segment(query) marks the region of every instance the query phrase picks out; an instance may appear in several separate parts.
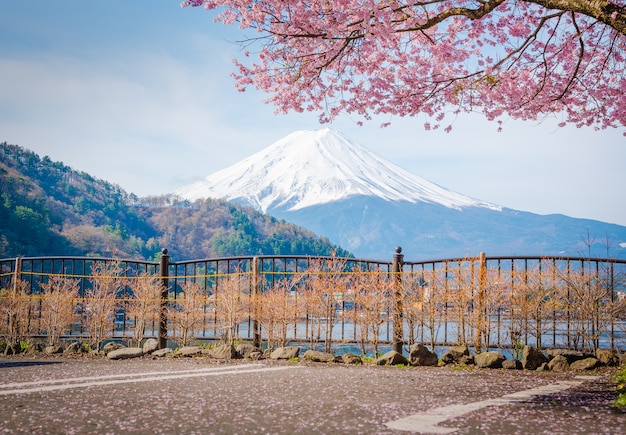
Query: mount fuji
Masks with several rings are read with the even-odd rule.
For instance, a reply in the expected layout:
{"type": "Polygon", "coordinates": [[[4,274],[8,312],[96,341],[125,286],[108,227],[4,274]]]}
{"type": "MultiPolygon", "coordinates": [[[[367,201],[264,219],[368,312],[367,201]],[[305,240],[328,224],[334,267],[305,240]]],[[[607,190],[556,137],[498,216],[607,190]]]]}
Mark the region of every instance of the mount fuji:
{"type": "Polygon", "coordinates": [[[174,195],[190,201],[211,197],[249,206],[278,218],[309,228],[362,258],[384,259],[391,256],[395,246],[400,245],[413,257],[460,257],[485,252],[489,255],[578,255],[588,251],[582,237],[588,235],[613,241],[615,246],[626,241],[626,227],[591,220],[571,218],[563,215],[541,215],[509,209],[448,190],[397,166],[354,142],[333,129],[294,132],[259,152],[229,167],[209,175],[203,180],[180,189],[174,195]]]}

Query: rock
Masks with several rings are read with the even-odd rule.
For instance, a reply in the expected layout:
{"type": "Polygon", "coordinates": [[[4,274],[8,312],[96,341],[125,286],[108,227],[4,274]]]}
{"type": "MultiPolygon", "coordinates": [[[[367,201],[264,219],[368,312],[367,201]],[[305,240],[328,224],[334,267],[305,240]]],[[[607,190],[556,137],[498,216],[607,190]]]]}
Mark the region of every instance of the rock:
{"type": "Polygon", "coordinates": [[[48,355],[58,354],[63,353],[64,349],[63,350],[63,346],[59,345],[53,346],[55,345],[51,346],[46,346],[44,350],[44,353],[48,355]]]}
{"type": "Polygon", "coordinates": [[[308,361],[315,362],[319,362],[328,363],[336,361],[334,355],[326,352],[322,352],[309,349],[304,353],[303,358],[308,361]]]}
{"type": "Polygon", "coordinates": [[[416,344],[413,344],[410,350],[409,359],[410,364],[414,366],[434,366],[438,365],[438,358],[435,353],[430,351],[427,347],[422,344],[416,344]]]}
{"type": "Polygon", "coordinates": [[[446,351],[442,357],[442,361],[446,364],[474,364],[474,358],[470,352],[467,345],[460,345],[458,346],[454,346],[450,348],[446,351]]]}
{"type": "Polygon", "coordinates": [[[616,366],[620,365],[620,359],[614,351],[605,349],[597,349],[595,355],[595,356],[599,361],[602,365],[611,366],[616,366]]]}
{"type": "Polygon", "coordinates": [[[574,371],[579,371],[592,370],[599,366],[600,362],[595,357],[592,357],[576,361],[570,365],[570,369],[574,371]]]}
{"type": "Polygon", "coordinates": [[[534,347],[530,346],[524,346],[522,358],[522,368],[529,370],[535,370],[543,364],[548,362],[548,358],[538,349],[534,347]]]}
{"type": "Polygon", "coordinates": [[[257,361],[263,359],[263,352],[259,351],[252,351],[254,352],[250,352],[248,356],[248,359],[255,361],[257,361]]]}
{"type": "Polygon", "coordinates": [[[558,372],[567,372],[570,368],[569,363],[566,357],[562,355],[557,355],[549,361],[548,366],[551,371],[558,372]]]}
{"type": "Polygon", "coordinates": [[[347,354],[344,354],[339,357],[341,362],[345,364],[362,364],[362,358],[354,354],[350,353],[345,353],[347,354]]]}
{"type": "Polygon", "coordinates": [[[251,343],[241,343],[236,346],[236,350],[241,357],[244,358],[249,358],[251,353],[254,352],[262,352],[260,351],[262,350],[255,346],[251,343]]]}
{"type": "Polygon", "coordinates": [[[544,362],[538,367],[537,367],[536,371],[549,371],[550,369],[548,363],[549,362],[544,362]]]}
{"type": "Polygon", "coordinates": [[[288,360],[299,357],[300,348],[297,346],[287,346],[285,347],[280,347],[271,352],[270,359],[277,360],[288,360]]]}
{"type": "Polygon", "coordinates": [[[404,365],[408,365],[409,363],[408,359],[400,353],[394,350],[391,350],[386,353],[378,358],[374,361],[376,365],[396,365],[400,364],[404,365]]]}
{"type": "Polygon", "coordinates": [[[192,357],[196,355],[200,355],[202,353],[202,349],[198,346],[186,346],[179,348],[177,352],[175,353],[179,356],[186,357],[192,357]]]}
{"type": "Polygon", "coordinates": [[[64,352],[65,354],[82,353],[86,351],[86,346],[83,346],[83,343],[76,341],[74,342],[73,342],[66,348],[64,352]]]}
{"type": "Polygon", "coordinates": [[[128,348],[125,347],[110,351],[107,355],[106,354],[107,359],[113,360],[126,359],[141,357],[143,354],[143,350],[140,348],[128,348]]]}
{"type": "Polygon", "coordinates": [[[523,368],[521,362],[517,360],[506,360],[502,362],[502,367],[503,369],[516,370],[520,370],[523,368]]]}
{"type": "Polygon", "coordinates": [[[233,345],[224,344],[215,347],[202,350],[202,354],[206,355],[211,358],[218,359],[224,359],[226,360],[240,358],[240,354],[233,345]]]}
{"type": "Polygon", "coordinates": [[[502,363],[507,359],[501,352],[495,351],[489,351],[478,354],[474,357],[476,365],[480,368],[502,368],[502,363]]]}
{"type": "Polygon", "coordinates": [[[164,349],[160,349],[153,351],[150,355],[153,357],[165,357],[165,356],[173,354],[173,349],[169,348],[162,348],[164,349]]]}
{"type": "Polygon", "coordinates": [[[568,349],[548,349],[547,352],[548,357],[551,359],[559,355],[564,356],[567,360],[568,364],[572,364],[575,361],[584,359],[589,357],[593,357],[593,355],[579,351],[572,350],[568,349]]]}
{"type": "Polygon", "coordinates": [[[106,355],[115,350],[121,349],[127,347],[125,345],[119,342],[109,341],[111,342],[106,343],[102,348],[102,352],[106,355]]]}
{"type": "Polygon", "coordinates": [[[156,350],[157,350],[159,345],[159,341],[153,338],[150,338],[145,341],[142,348],[144,354],[150,354],[156,350]]]}

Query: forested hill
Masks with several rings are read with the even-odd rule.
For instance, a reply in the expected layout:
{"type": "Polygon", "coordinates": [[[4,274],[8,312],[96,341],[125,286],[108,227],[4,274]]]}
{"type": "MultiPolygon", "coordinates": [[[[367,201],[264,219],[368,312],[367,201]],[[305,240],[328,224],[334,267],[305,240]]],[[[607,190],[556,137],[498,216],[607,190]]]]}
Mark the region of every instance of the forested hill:
{"type": "Polygon", "coordinates": [[[173,261],[223,256],[274,254],[287,255],[329,255],[334,251],[341,256],[349,256],[347,252],[301,227],[278,220],[245,207],[218,200],[201,200],[194,202],[177,202],[166,196],[160,197],[140,198],[126,192],[119,186],[73,169],[60,162],[53,162],[48,156],[41,158],[36,154],[19,146],[3,142],[0,146],[0,258],[23,256],[97,255],[134,259],[155,259],[162,248],[168,248],[173,261]]]}

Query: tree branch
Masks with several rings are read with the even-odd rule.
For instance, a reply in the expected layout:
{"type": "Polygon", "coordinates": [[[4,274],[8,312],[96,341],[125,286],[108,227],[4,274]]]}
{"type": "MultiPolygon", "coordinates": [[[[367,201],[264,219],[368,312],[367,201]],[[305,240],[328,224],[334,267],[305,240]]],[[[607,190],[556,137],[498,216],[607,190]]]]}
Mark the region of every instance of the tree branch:
{"type": "Polygon", "coordinates": [[[583,14],[599,21],[614,29],[621,34],[626,35],[626,8],[617,4],[610,0],[524,0],[544,7],[548,9],[554,9],[583,14]]]}

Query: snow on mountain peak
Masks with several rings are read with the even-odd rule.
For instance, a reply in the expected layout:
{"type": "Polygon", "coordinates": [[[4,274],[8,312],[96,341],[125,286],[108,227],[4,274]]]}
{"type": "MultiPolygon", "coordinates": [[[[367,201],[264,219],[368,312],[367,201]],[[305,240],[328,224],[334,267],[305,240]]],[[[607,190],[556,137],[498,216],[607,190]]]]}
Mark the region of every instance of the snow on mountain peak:
{"type": "Polygon", "coordinates": [[[480,201],[445,189],[418,176],[412,174],[351,141],[335,130],[327,128],[319,130],[297,131],[279,140],[268,147],[229,167],[209,175],[205,179],[178,190],[175,195],[190,200],[210,197],[245,203],[264,212],[274,208],[284,208],[292,211],[310,206],[327,203],[357,195],[374,196],[390,201],[429,202],[457,209],[470,206],[485,207],[496,210],[502,210],[498,206],[480,201]]]}

